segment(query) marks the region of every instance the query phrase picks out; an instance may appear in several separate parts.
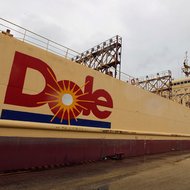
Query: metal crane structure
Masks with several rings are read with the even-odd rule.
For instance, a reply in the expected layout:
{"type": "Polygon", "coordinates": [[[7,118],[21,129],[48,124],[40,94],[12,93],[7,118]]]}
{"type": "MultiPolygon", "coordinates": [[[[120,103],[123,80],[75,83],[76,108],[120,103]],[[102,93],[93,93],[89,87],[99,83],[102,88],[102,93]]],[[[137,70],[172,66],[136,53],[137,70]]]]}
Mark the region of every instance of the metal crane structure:
{"type": "Polygon", "coordinates": [[[119,36],[117,35],[112,38],[107,40],[96,46],[72,58],[72,61],[74,61],[80,64],[82,64],[93,69],[98,71],[120,79],[121,67],[121,56],[122,42],[122,38],[119,36]]]}
{"type": "Polygon", "coordinates": [[[130,82],[131,84],[151,92],[172,100],[173,101],[183,105],[190,108],[190,67],[188,64],[187,51],[186,54],[183,64],[182,70],[185,75],[185,78],[181,79],[177,79],[173,80],[172,78],[172,74],[170,70],[158,73],[154,75],[150,75],[145,77],[137,78],[133,78],[130,82]]]}
{"type": "Polygon", "coordinates": [[[186,50],[185,55],[185,57],[183,63],[182,72],[184,73],[185,77],[185,78],[172,81],[172,100],[190,108],[190,66],[188,64],[188,53],[186,50]]]}
{"type": "Polygon", "coordinates": [[[186,54],[183,64],[182,71],[184,73],[186,77],[189,77],[190,75],[190,66],[188,64],[188,55],[187,57],[188,52],[186,50],[185,54],[186,54]]]}
{"type": "Polygon", "coordinates": [[[172,75],[170,70],[166,71],[164,71],[156,74],[154,75],[147,75],[146,77],[142,77],[134,79],[131,80],[131,84],[135,85],[146,90],[164,97],[170,99],[172,95],[172,75]]]}
{"type": "Polygon", "coordinates": [[[172,100],[176,102],[181,104],[190,108],[190,84],[188,84],[186,83],[183,87],[179,87],[175,88],[172,89],[172,100]]]}

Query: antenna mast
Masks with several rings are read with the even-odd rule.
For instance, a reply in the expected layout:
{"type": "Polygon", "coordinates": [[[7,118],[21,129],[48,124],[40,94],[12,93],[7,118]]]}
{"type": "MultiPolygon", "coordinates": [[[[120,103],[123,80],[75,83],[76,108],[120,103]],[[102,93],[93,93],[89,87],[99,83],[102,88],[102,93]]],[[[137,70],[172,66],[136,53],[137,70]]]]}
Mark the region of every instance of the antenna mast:
{"type": "Polygon", "coordinates": [[[185,58],[183,63],[182,72],[186,75],[184,76],[189,77],[190,75],[190,66],[188,64],[188,54],[187,56],[188,52],[186,50],[185,54],[185,58]]]}

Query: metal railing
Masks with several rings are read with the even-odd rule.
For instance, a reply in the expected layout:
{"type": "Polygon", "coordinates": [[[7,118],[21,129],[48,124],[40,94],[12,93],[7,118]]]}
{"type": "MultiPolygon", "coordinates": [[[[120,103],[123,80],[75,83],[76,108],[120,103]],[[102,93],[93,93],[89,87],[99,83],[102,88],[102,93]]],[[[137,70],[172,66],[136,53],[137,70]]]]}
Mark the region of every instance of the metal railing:
{"type": "Polygon", "coordinates": [[[136,78],[132,76],[119,70],[116,71],[119,73],[119,77],[116,78],[120,80],[131,84],[131,80],[136,78]]]}
{"type": "Polygon", "coordinates": [[[170,70],[164,70],[166,71],[162,71],[157,73],[144,76],[136,78],[136,80],[140,82],[149,80],[158,78],[166,76],[172,76],[172,74],[170,70]]]}
{"type": "MultiPolygon", "coordinates": [[[[80,57],[83,55],[82,54],[69,48],[40,35],[22,27],[18,25],[6,20],[2,18],[0,18],[0,32],[7,33],[7,31],[10,31],[9,35],[15,37],[15,38],[24,42],[26,42],[41,48],[45,50],[53,53],[63,57],[71,60],[72,61],[76,61],[72,58],[76,57],[80,57]]],[[[119,77],[115,77],[118,79],[130,83],[131,79],[133,79],[135,78],[119,70],[117,70],[118,74],[119,77]]],[[[113,41],[109,42],[112,43],[112,42],[113,41]]]]}
{"type": "Polygon", "coordinates": [[[44,49],[55,54],[62,56],[68,59],[70,59],[75,56],[79,55],[79,52],[73,50],[46,38],[42,36],[24,28],[18,25],[6,20],[2,18],[0,18],[0,32],[5,32],[8,30],[10,30],[12,35],[16,38],[20,40],[34,45],[44,49]]]}

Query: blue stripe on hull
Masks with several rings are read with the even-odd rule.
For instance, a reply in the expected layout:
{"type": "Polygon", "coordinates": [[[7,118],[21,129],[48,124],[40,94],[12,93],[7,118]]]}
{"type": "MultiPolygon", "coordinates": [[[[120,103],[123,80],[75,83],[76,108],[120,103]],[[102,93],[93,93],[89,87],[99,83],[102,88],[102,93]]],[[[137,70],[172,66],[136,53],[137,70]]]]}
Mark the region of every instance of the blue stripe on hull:
{"type": "MultiPolygon", "coordinates": [[[[60,119],[56,118],[51,122],[49,121],[51,120],[53,116],[52,115],[48,115],[35,113],[23,112],[19,111],[7,110],[3,109],[1,115],[1,119],[17,120],[22,121],[37,122],[46,123],[63,124],[68,125],[68,121],[65,121],[65,120],[61,123],[60,119]]],[[[109,122],[97,121],[93,120],[89,120],[77,118],[77,122],[75,119],[72,119],[70,122],[71,125],[80,126],[92,127],[101,128],[111,128],[111,123],[109,122]]]]}

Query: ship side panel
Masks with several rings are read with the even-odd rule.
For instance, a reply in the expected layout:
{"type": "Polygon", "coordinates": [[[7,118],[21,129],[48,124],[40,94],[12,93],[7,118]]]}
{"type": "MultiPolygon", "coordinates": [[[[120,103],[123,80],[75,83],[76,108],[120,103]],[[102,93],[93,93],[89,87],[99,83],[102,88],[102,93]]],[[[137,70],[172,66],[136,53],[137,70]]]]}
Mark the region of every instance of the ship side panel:
{"type": "Polygon", "coordinates": [[[0,34],[0,135],[0,171],[12,170],[55,165],[65,165],[103,159],[112,158],[137,156],[160,153],[176,150],[184,150],[190,148],[190,110],[176,103],[145,91],[109,76],[105,75],[81,65],[10,37],[0,34]],[[140,133],[151,133],[148,135],[140,135],[140,133]],[[4,125],[7,121],[8,125],[4,125]]]}
{"type": "Polygon", "coordinates": [[[2,153],[0,159],[0,172],[4,172],[18,170],[22,170],[34,168],[48,168],[58,166],[70,165],[84,163],[92,162],[100,160],[109,159],[120,159],[124,157],[142,156],[145,155],[162,153],[177,150],[186,150],[190,148],[190,141],[162,140],[156,140],[158,141],[150,140],[135,140],[127,139],[123,140],[109,139],[105,140],[101,139],[67,139],[37,138],[15,137],[0,137],[0,152],[2,153]]]}

